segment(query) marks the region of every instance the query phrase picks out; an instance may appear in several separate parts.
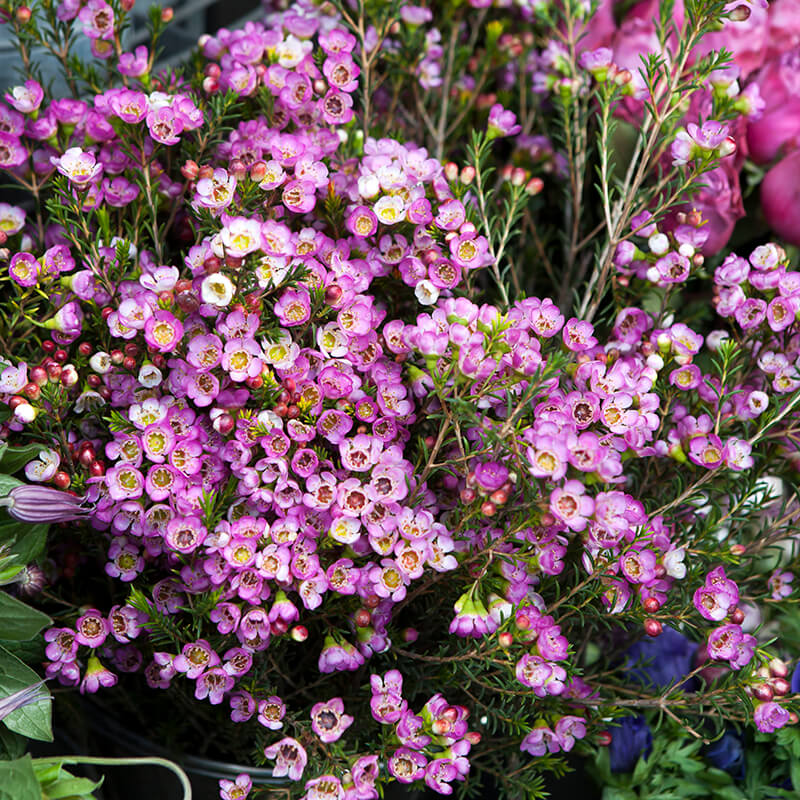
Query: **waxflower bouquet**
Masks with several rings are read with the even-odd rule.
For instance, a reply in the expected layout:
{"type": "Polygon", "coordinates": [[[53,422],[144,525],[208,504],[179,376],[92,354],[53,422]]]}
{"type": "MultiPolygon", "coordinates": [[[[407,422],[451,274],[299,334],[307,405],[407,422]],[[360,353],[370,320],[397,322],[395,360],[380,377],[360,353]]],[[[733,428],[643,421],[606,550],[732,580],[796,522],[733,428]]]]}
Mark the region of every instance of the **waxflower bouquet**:
{"type": "MultiPolygon", "coordinates": [[[[652,797],[740,799],[797,796],[800,626],[796,590],[800,401],[800,272],[795,270],[797,196],[787,185],[800,135],[793,81],[800,12],[791,1],[622,3],[453,1],[417,6],[374,0],[269,6],[262,21],[202,37],[191,62],[172,72],[157,69],[158,42],[171,10],[151,10],[151,43],[125,50],[133,0],[42,0],[29,6],[6,0],[2,15],[19,48],[21,79],[0,104],[0,166],[15,193],[0,207],[3,301],[0,317],[2,442],[30,453],[1,484],[4,513],[17,524],[51,525],[46,546],[19,583],[52,619],[40,664],[53,686],[74,687],[170,750],[270,768],[289,796],[317,800],[370,800],[394,785],[443,793],[544,798],[568,769],[588,765],[609,800],[652,797]],[[61,84],[42,81],[43,64],[61,65],[61,84]],[[82,61],[73,50],[88,37],[93,59],[82,61]]],[[[218,789],[224,800],[265,794],[245,769],[218,789]]]]}

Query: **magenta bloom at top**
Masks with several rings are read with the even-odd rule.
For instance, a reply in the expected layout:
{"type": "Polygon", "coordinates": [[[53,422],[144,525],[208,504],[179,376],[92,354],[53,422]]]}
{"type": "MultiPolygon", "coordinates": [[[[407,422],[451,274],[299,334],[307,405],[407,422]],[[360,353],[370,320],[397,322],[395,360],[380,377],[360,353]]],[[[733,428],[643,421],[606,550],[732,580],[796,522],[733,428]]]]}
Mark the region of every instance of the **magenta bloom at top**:
{"type": "Polygon", "coordinates": [[[111,40],[114,35],[114,12],[111,6],[101,0],[91,0],[80,10],[78,17],[84,28],[85,35],[92,39],[111,40]]]}

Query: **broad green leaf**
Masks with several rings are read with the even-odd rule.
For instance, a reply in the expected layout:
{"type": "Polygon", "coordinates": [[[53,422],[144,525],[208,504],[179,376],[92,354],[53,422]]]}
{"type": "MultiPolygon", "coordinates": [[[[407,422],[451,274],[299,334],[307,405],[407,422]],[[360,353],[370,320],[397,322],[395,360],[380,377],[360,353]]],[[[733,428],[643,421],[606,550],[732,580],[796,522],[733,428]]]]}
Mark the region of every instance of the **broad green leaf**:
{"type": "Polygon", "coordinates": [[[0,639],[23,641],[32,639],[45,627],[51,624],[52,620],[48,616],[3,592],[0,592],[0,639]]]}
{"type": "Polygon", "coordinates": [[[45,449],[43,445],[39,444],[32,444],[21,447],[0,447],[0,468],[5,473],[10,475],[15,473],[23,467],[29,462],[33,460],[45,449]]]}
{"type": "Polygon", "coordinates": [[[4,726],[0,725],[0,759],[5,760],[11,760],[21,757],[26,751],[28,742],[25,738],[9,730],[4,726]]]}
{"type": "Polygon", "coordinates": [[[15,487],[23,485],[22,482],[14,478],[7,474],[0,474],[0,497],[6,497],[15,487]]]}
{"type": "MultiPolygon", "coordinates": [[[[9,729],[24,736],[41,741],[52,741],[52,718],[50,697],[46,697],[34,703],[17,709],[8,714],[3,721],[9,729]]],[[[41,680],[37,674],[7,650],[0,646],[0,696],[6,697],[41,680]]]]}
{"type": "Polygon", "coordinates": [[[49,525],[45,523],[34,524],[18,521],[7,517],[0,520],[0,544],[11,544],[10,553],[17,556],[17,563],[24,566],[37,560],[44,550],[49,525]]]}
{"type": "Polygon", "coordinates": [[[603,791],[602,800],[639,800],[637,795],[633,790],[611,787],[605,787],[603,791]]]}
{"type": "Polygon", "coordinates": [[[13,761],[0,761],[0,800],[43,800],[40,787],[35,775],[30,754],[13,761]]]}
{"type": "Polygon", "coordinates": [[[66,777],[60,779],[54,782],[42,786],[44,798],[47,800],[63,800],[67,798],[90,797],[92,792],[102,784],[102,779],[96,782],[85,778],[71,776],[69,773],[63,773],[66,777]]]}

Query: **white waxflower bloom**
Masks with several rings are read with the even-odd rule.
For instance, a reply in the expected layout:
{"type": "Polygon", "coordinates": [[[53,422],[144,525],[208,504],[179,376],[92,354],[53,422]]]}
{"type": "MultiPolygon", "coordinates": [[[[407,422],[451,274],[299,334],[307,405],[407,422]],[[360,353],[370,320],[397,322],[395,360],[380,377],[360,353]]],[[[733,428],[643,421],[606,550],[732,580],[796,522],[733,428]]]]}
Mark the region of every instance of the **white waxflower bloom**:
{"type": "Polygon", "coordinates": [[[648,246],[651,252],[657,255],[664,255],[670,248],[669,238],[664,233],[656,233],[649,237],[648,242],[648,246]]]}
{"type": "Polygon", "coordinates": [[[201,295],[203,302],[222,308],[228,306],[231,302],[234,296],[235,288],[231,280],[221,273],[216,273],[206,277],[201,284],[201,295]]]}
{"type": "Polygon", "coordinates": [[[420,304],[425,305],[431,305],[435,304],[439,297],[439,289],[430,281],[426,279],[419,282],[415,288],[415,295],[420,304]]]}
{"type": "Polygon", "coordinates": [[[160,385],[163,379],[161,371],[152,364],[143,364],[139,371],[137,378],[139,383],[146,388],[152,388],[160,385]]]}
{"type": "Polygon", "coordinates": [[[89,365],[93,371],[99,374],[105,374],[109,372],[113,366],[110,355],[103,351],[99,351],[92,355],[89,361],[89,365]]]}

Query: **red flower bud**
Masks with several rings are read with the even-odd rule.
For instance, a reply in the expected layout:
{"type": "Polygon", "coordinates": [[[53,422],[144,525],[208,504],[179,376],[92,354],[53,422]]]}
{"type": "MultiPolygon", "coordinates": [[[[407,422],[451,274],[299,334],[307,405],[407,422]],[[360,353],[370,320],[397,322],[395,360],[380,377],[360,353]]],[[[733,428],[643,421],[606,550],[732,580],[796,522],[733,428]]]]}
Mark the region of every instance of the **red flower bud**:
{"type": "Polygon", "coordinates": [[[656,637],[660,635],[663,629],[662,623],[658,619],[649,618],[644,621],[644,629],[646,634],[652,637],[656,637]]]}

